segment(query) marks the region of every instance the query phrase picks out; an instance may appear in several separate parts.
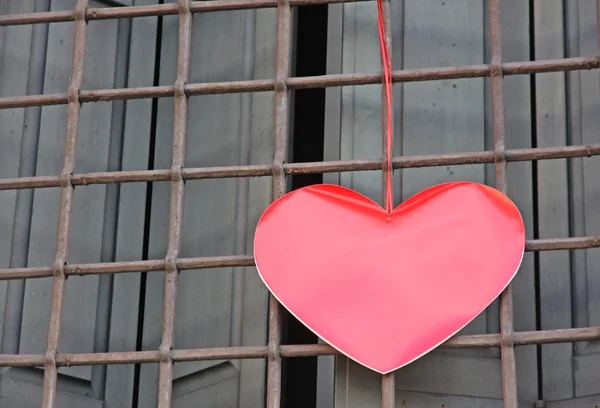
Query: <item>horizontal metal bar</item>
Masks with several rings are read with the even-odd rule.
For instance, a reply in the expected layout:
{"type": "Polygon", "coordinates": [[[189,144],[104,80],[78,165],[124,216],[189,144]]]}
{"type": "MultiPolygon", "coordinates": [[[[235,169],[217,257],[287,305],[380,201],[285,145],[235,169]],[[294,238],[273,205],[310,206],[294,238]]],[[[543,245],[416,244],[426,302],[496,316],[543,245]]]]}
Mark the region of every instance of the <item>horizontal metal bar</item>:
{"type": "MultiPolygon", "coordinates": [[[[492,150],[482,152],[473,152],[415,156],[403,156],[393,158],[393,165],[395,169],[407,168],[494,163],[494,154],[492,150]]],[[[143,182],[151,182],[170,181],[172,176],[169,169],[162,170],[103,172],[80,174],[76,174],[71,177],[71,184],[79,186],[97,184],[143,182]]],[[[590,157],[600,155],[600,144],[582,146],[565,146],[545,148],[534,148],[505,150],[506,161],[511,162],[565,158],[590,157]]],[[[319,162],[287,163],[282,166],[286,174],[307,174],[354,171],[373,171],[380,170],[382,163],[381,159],[332,161],[319,162]]],[[[271,176],[273,171],[270,165],[248,165],[244,166],[232,166],[197,168],[187,168],[182,170],[183,180],[191,180],[216,178],[252,177],[271,176]]],[[[0,190],[60,187],[60,180],[58,176],[41,176],[4,179],[0,179],[0,190]]]]}
{"type": "MultiPolygon", "coordinates": [[[[76,275],[78,276],[122,273],[164,271],[165,265],[164,260],[146,260],[142,261],[115,262],[65,265],[64,272],[66,276],[76,275]]],[[[526,245],[526,251],[531,252],[562,250],[580,250],[600,247],[600,236],[589,236],[585,237],[577,237],[527,240],[526,245]]],[[[231,256],[197,257],[193,258],[181,258],[176,261],[177,269],[182,270],[253,266],[255,266],[253,257],[249,255],[233,255],[231,256]]],[[[43,278],[52,276],[52,266],[47,266],[35,267],[0,269],[0,280],[43,278]]]]}
{"type": "MultiPolygon", "coordinates": [[[[85,15],[86,21],[125,18],[162,16],[179,14],[177,2],[168,4],[98,8],[89,8],[85,15]]],[[[217,0],[213,1],[195,1],[190,4],[190,12],[198,13],[233,10],[272,8],[277,7],[277,0],[217,0]]],[[[53,12],[27,13],[0,16],[0,26],[7,26],[46,23],[54,23],[75,21],[74,11],[55,11],[53,12]]],[[[297,6],[325,4],[346,3],[371,0],[290,0],[290,5],[297,6]]]]}
{"type": "MultiPolygon", "coordinates": [[[[600,67],[600,57],[579,57],[575,58],[504,63],[500,66],[504,75],[526,75],[538,73],[596,69],[600,67]]],[[[408,82],[474,78],[479,77],[489,77],[491,68],[487,65],[466,66],[431,68],[393,71],[393,82],[408,82]]],[[[359,73],[355,74],[338,74],[290,78],[284,81],[289,89],[302,89],[377,84],[381,83],[382,78],[380,73],[359,73]]],[[[173,97],[175,90],[175,86],[156,86],[154,87],[128,88],[81,91],[79,98],[80,103],[88,102],[173,97]]],[[[188,84],[183,88],[187,96],[251,92],[260,92],[273,91],[275,87],[275,80],[254,80],[188,84]]],[[[6,97],[0,98],[0,109],[7,109],[67,104],[67,95],[65,93],[6,97]]]]}
{"type": "MultiPolygon", "coordinates": [[[[152,363],[159,363],[159,351],[132,351],[130,352],[95,353],[83,353],[79,354],[59,353],[56,358],[56,366],[77,366],[152,363]]],[[[564,343],[600,340],[600,327],[565,329],[539,331],[515,332],[513,338],[515,346],[520,346],[538,344],[564,343]]],[[[267,357],[267,346],[254,346],[250,347],[233,347],[175,350],[171,352],[173,362],[197,361],[230,359],[258,359],[267,357]]],[[[459,335],[442,344],[439,348],[489,348],[501,346],[500,334],[483,334],[481,335],[459,335]]],[[[311,344],[309,345],[280,345],[281,357],[288,358],[333,355],[340,353],[327,344],[311,344]]],[[[30,367],[43,366],[45,362],[45,355],[7,355],[0,355],[0,367],[30,367]]]]}
{"type": "Polygon", "coordinates": [[[600,235],[598,236],[576,237],[553,239],[538,239],[526,241],[526,251],[529,252],[552,251],[557,250],[571,250],[597,248],[600,247],[600,235]]]}

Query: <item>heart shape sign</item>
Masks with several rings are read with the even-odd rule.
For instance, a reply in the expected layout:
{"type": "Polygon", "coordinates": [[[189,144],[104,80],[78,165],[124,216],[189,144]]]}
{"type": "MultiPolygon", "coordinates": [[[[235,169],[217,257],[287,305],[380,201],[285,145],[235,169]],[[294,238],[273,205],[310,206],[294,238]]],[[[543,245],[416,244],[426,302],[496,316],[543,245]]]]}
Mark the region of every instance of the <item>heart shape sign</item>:
{"type": "Polygon", "coordinates": [[[497,298],[515,276],[522,260],[525,244],[524,224],[518,209],[508,197],[491,187],[471,182],[451,182],[428,188],[405,201],[389,214],[375,202],[350,189],[333,185],[315,185],[299,189],[285,195],[270,205],[259,220],[254,239],[254,256],[260,276],[278,301],[314,333],[346,356],[375,371],[385,374],[408,364],[432,350],[461,330],[497,298]]]}

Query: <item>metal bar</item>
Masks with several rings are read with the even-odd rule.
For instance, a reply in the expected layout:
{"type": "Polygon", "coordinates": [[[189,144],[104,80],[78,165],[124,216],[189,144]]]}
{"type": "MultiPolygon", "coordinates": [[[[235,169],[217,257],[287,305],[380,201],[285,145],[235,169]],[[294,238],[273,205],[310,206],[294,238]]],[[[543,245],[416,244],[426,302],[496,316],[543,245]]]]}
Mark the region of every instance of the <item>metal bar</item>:
{"type": "Polygon", "coordinates": [[[79,94],[83,79],[87,26],[85,15],[89,0],[77,0],[74,13],[75,22],[73,52],[70,83],[67,91],[68,101],[67,119],[64,152],[64,166],[60,176],[61,192],[57,233],[57,242],[55,258],[53,269],[53,284],[47,347],[46,353],[44,357],[44,374],[42,407],[47,408],[54,408],[56,399],[57,373],[56,358],[59,346],[62,309],[65,295],[66,277],[64,270],[67,258],[71,212],[74,188],[71,182],[71,177],[74,171],[80,110],[79,94]]]}
{"type": "MultiPolygon", "coordinates": [[[[98,351],[108,351],[110,346],[110,333],[114,287],[114,275],[106,275],[99,278],[98,283],[96,307],[95,332],[93,350],[98,351]]],[[[102,241],[100,262],[109,262],[115,260],[117,251],[118,219],[120,196],[120,184],[111,184],[106,187],[104,206],[104,213],[102,241]]],[[[114,101],[112,105],[107,170],[112,171],[122,170],[123,160],[123,149],[125,134],[126,101],[114,101]]],[[[117,25],[117,34],[116,55],[114,73],[114,83],[120,86],[127,86],[130,60],[130,49],[132,26],[132,19],[119,19],[117,25]]],[[[92,368],[90,384],[93,391],[92,397],[99,400],[104,399],[106,390],[107,370],[106,366],[97,366],[92,368]]]]}
{"type": "MultiPolygon", "coordinates": [[[[77,275],[78,276],[141,272],[155,272],[164,270],[164,260],[147,260],[145,261],[110,262],[99,263],[64,265],[63,270],[65,276],[77,275]]],[[[215,268],[222,268],[254,266],[254,258],[250,255],[234,255],[228,256],[181,258],[174,260],[178,271],[185,270],[215,268]]],[[[600,248],[600,236],[579,237],[527,240],[526,245],[526,251],[530,252],[537,251],[571,250],[578,250],[596,248],[600,248]]],[[[53,276],[53,267],[49,266],[14,268],[0,269],[0,280],[44,278],[53,276]]]]}
{"type": "MultiPolygon", "coordinates": [[[[276,62],[275,67],[275,90],[274,103],[275,107],[273,156],[272,165],[272,201],[276,200],[286,193],[286,177],[283,165],[287,157],[289,134],[289,93],[287,82],[290,74],[291,46],[291,8],[289,0],[277,0],[276,62]]],[[[281,381],[282,373],[280,348],[281,340],[281,319],[280,306],[276,298],[270,293],[269,300],[269,311],[268,326],[266,408],[281,408],[281,381]]]]}
{"type": "MultiPolygon", "coordinates": [[[[507,163],[505,155],[505,133],[504,110],[503,79],[503,72],[501,66],[501,54],[502,50],[501,31],[500,8],[499,0],[489,0],[489,30],[491,61],[490,69],[494,143],[496,178],[496,189],[507,195],[507,163]]],[[[504,408],[518,408],[517,390],[516,365],[513,334],[513,306],[512,287],[510,284],[500,296],[500,322],[502,381],[504,408]]]]}
{"type": "MultiPolygon", "coordinates": [[[[505,63],[500,65],[503,75],[528,75],[536,73],[557,72],[577,70],[588,70],[600,68],[600,57],[580,57],[576,58],[505,63]]],[[[404,70],[394,71],[392,77],[393,82],[410,82],[489,77],[491,68],[487,65],[463,66],[404,70]]],[[[304,89],[377,84],[381,83],[381,76],[377,73],[358,73],[356,74],[335,74],[305,77],[286,78],[285,83],[288,89],[304,89]]],[[[149,87],[110,89],[81,91],[79,99],[81,103],[104,101],[171,97],[175,94],[175,86],[155,86],[149,87]]],[[[184,89],[187,96],[249,92],[266,92],[275,90],[275,80],[263,79],[207,83],[187,84],[184,89]]],[[[68,99],[66,94],[47,94],[41,95],[16,96],[0,98],[0,109],[7,109],[66,104],[68,99]]]]}
{"type": "MultiPolygon", "coordinates": [[[[174,3],[169,4],[98,8],[89,8],[86,13],[87,21],[123,18],[174,15],[178,13],[178,6],[174,3]]],[[[218,0],[214,1],[196,1],[190,3],[190,11],[194,13],[269,8],[277,8],[277,0],[218,0]]],[[[59,11],[57,12],[44,12],[17,14],[0,16],[0,26],[4,26],[47,23],[53,23],[74,21],[75,17],[73,11],[59,11]]],[[[296,6],[358,2],[371,0],[290,0],[290,6],[296,6]]]]}
{"type": "MultiPolygon", "coordinates": [[[[494,163],[494,151],[489,151],[477,152],[455,153],[446,154],[392,157],[392,164],[394,169],[459,165],[494,163]]],[[[512,162],[566,158],[591,157],[600,155],[600,144],[576,146],[564,146],[545,148],[532,148],[505,150],[506,162],[512,162]]],[[[150,170],[146,171],[122,171],[75,174],[71,176],[71,184],[78,186],[98,184],[140,182],[157,182],[170,180],[170,170],[150,170]]],[[[283,163],[284,174],[307,174],[354,171],[370,171],[381,170],[383,163],[381,159],[370,159],[366,160],[328,161],[321,162],[283,163]]],[[[182,169],[182,176],[184,180],[223,178],[256,177],[271,176],[273,172],[271,165],[242,165],[236,166],[193,168],[182,169]]],[[[40,176],[38,177],[24,177],[0,179],[0,190],[60,187],[60,176],[40,176]]]]}
{"type": "MultiPolygon", "coordinates": [[[[57,367],[68,366],[81,366],[151,363],[160,362],[160,351],[131,351],[125,352],[66,354],[59,354],[56,358],[57,367]]],[[[514,346],[520,346],[539,344],[550,344],[592,341],[600,341],[600,327],[591,327],[587,328],[565,329],[540,331],[514,332],[514,346]]],[[[246,347],[233,347],[175,350],[171,351],[172,362],[180,362],[233,359],[259,359],[268,357],[268,347],[262,346],[248,346],[246,347]]],[[[482,335],[466,335],[456,336],[440,346],[441,349],[488,348],[502,347],[501,334],[484,334],[482,335]]],[[[340,353],[328,344],[309,344],[307,345],[280,345],[280,355],[285,358],[295,358],[332,355],[336,355],[340,353]]],[[[0,367],[40,367],[44,365],[45,355],[4,354],[0,356],[0,367]]]]}
{"type": "Polygon", "coordinates": [[[167,253],[164,261],[165,269],[165,274],[161,344],[159,348],[159,371],[158,408],[170,408],[172,399],[173,362],[171,354],[174,339],[176,302],[179,272],[176,261],[178,257],[180,248],[184,199],[184,181],[181,173],[184,166],[188,105],[184,87],[189,78],[192,23],[192,14],[190,10],[190,0],[178,0],[179,20],[179,38],[177,68],[177,76],[175,84],[173,141],[171,171],[171,196],[169,220],[169,233],[167,253]]]}
{"type": "Polygon", "coordinates": [[[391,372],[382,376],[382,405],[381,403],[382,408],[395,408],[395,373],[391,372]]]}

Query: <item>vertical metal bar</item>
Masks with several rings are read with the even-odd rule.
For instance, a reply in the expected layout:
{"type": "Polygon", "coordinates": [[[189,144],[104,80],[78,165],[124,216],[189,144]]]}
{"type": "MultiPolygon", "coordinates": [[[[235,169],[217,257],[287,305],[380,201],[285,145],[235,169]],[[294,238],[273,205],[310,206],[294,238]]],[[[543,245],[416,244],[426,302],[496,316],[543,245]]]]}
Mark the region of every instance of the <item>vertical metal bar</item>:
{"type": "MultiPolygon", "coordinates": [[[[507,181],[505,145],[504,103],[503,94],[503,77],[501,67],[501,49],[502,45],[501,36],[500,5],[498,0],[489,0],[489,22],[491,63],[490,68],[493,125],[496,179],[496,188],[503,193],[507,194],[507,181]]],[[[503,399],[505,408],[517,408],[518,404],[515,355],[513,335],[513,304],[512,289],[510,284],[500,297],[500,320],[503,399]]]]}
{"type": "Polygon", "coordinates": [[[61,193],[57,233],[57,243],[55,259],[53,267],[53,283],[47,348],[45,356],[45,364],[42,407],[47,408],[55,408],[57,377],[56,357],[58,352],[60,337],[61,316],[65,293],[66,279],[64,269],[67,259],[71,211],[74,189],[70,179],[74,171],[80,110],[79,94],[83,79],[85,51],[87,31],[86,11],[90,0],[77,0],[74,15],[75,22],[72,64],[70,82],[67,92],[68,101],[66,130],[64,152],[64,165],[60,175],[61,193]]]}
{"type": "MultiPolygon", "coordinates": [[[[114,275],[99,276],[94,342],[94,352],[107,352],[109,348],[110,334],[110,323],[112,307],[114,275]]],[[[114,262],[116,254],[118,217],[120,194],[120,184],[107,184],[106,188],[101,255],[101,262],[114,262]]],[[[122,169],[123,146],[125,123],[126,101],[113,101],[112,105],[109,147],[107,171],[118,171],[122,169]]],[[[126,88],[129,68],[130,43],[132,19],[119,19],[117,30],[117,48],[114,75],[114,86],[126,88]]],[[[103,399],[105,393],[107,366],[103,365],[92,366],[91,382],[94,398],[103,399]]]]}
{"type": "Polygon", "coordinates": [[[394,372],[387,374],[383,375],[382,380],[382,408],[395,408],[395,373],[394,372]]]}
{"type": "Polygon", "coordinates": [[[192,15],[190,11],[190,0],[179,0],[179,39],[177,69],[177,76],[175,84],[173,146],[171,172],[171,195],[169,221],[169,233],[167,254],[165,258],[165,274],[161,344],[159,350],[160,363],[159,372],[158,407],[167,408],[171,407],[172,393],[173,365],[171,353],[173,347],[177,291],[178,287],[178,271],[176,263],[179,253],[181,237],[184,196],[184,181],[182,175],[185,156],[185,141],[187,122],[187,98],[184,89],[189,77],[192,15]]]}
{"type": "MultiPolygon", "coordinates": [[[[288,0],[278,0],[277,9],[277,35],[275,78],[275,92],[274,151],[272,166],[273,173],[272,180],[272,199],[276,200],[286,192],[286,180],[283,165],[287,158],[289,134],[289,94],[286,81],[290,73],[291,45],[291,8],[288,0]]],[[[270,295],[269,302],[268,356],[267,371],[267,395],[266,408],[281,408],[281,357],[279,348],[281,341],[280,305],[273,295],[270,295]]]]}

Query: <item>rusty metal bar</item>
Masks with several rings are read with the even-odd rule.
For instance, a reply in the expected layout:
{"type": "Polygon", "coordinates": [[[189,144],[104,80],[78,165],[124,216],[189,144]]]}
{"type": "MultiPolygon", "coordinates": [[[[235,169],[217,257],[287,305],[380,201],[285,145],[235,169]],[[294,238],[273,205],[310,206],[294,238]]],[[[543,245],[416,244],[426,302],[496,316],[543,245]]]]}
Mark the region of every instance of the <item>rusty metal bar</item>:
{"type": "MultiPolygon", "coordinates": [[[[538,73],[596,69],[600,68],[600,57],[579,57],[575,58],[504,63],[499,66],[504,75],[526,75],[538,73]]],[[[392,78],[393,82],[409,82],[490,77],[491,68],[487,65],[463,66],[404,70],[394,71],[392,78]]],[[[304,89],[377,84],[381,83],[381,75],[377,73],[358,73],[356,74],[337,74],[307,77],[286,78],[285,83],[288,89],[304,89]]],[[[128,88],[81,91],[79,99],[81,103],[104,101],[171,97],[175,95],[175,86],[155,86],[151,87],[128,88]]],[[[208,83],[187,84],[184,89],[187,96],[249,92],[266,92],[275,90],[275,80],[250,80],[208,83]]],[[[0,98],[0,109],[6,109],[67,104],[68,99],[66,94],[47,94],[41,95],[16,96],[0,98]]]]}
{"type": "MultiPolygon", "coordinates": [[[[86,12],[86,20],[104,20],[108,19],[174,15],[178,13],[178,6],[174,3],[169,4],[99,8],[89,8],[86,12]]],[[[277,8],[277,0],[217,0],[215,1],[196,1],[190,3],[190,12],[195,13],[267,8],[277,8]]],[[[22,25],[31,24],[68,22],[76,20],[73,11],[56,11],[54,12],[26,13],[0,16],[0,26],[22,25]]],[[[371,0],[291,0],[289,5],[294,6],[346,3],[371,0]]]]}
{"type": "MultiPolygon", "coordinates": [[[[501,35],[500,5],[499,0],[489,0],[489,35],[490,41],[489,45],[491,62],[490,67],[494,150],[494,158],[496,173],[496,189],[507,195],[507,162],[505,152],[505,130],[504,111],[503,74],[501,63],[502,44],[501,35]]],[[[518,408],[516,369],[516,365],[513,334],[513,303],[512,288],[510,284],[500,296],[500,323],[502,382],[504,408],[518,408]]]]}
{"type": "Polygon", "coordinates": [[[52,272],[53,278],[52,295],[48,333],[47,349],[44,358],[44,374],[42,407],[47,408],[54,408],[56,399],[57,375],[56,359],[58,352],[60,337],[61,317],[65,294],[66,278],[64,267],[67,262],[67,258],[71,211],[74,189],[71,180],[75,165],[76,151],[80,110],[79,94],[83,78],[87,25],[85,14],[89,0],[77,0],[74,12],[75,21],[73,51],[70,82],[67,93],[68,99],[68,104],[64,154],[64,165],[60,176],[61,194],[58,220],[56,253],[52,272]]]}
{"type": "MultiPolygon", "coordinates": [[[[459,165],[494,163],[494,151],[484,151],[474,152],[427,155],[403,156],[392,158],[392,165],[394,169],[459,165]]],[[[172,177],[169,169],[161,170],[101,172],[82,174],[75,174],[71,176],[71,183],[76,186],[83,186],[97,184],[141,182],[154,182],[169,181],[172,177]]],[[[600,144],[579,146],[564,146],[544,148],[532,148],[505,150],[506,161],[511,162],[565,158],[591,157],[600,155],[600,144]]],[[[370,171],[381,170],[383,163],[381,159],[369,159],[365,160],[329,161],[320,162],[284,163],[283,168],[285,174],[307,174],[354,171],[370,171]]],[[[218,178],[258,177],[269,176],[273,174],[272,165],[243,165],[241,166],[231,166],[182,169],[181,173],[184,180],[192,180],[218,178]]],[[[27,177],[0,179],[0,190],[60,187],[60,176],[39,176],[37,177],[27,177]]]]}
{"type": "MultiPolygon", "coordinates": [[[[151,363],[160,363],[160,351],[131,351],[129,352],[113,352],[103,353],[59,354],[56,358],[56,366],[78,366],[151,363]]],[[[514,332],[514,346],[520,346],[538,344],[550,344],[593,341],[600,341],[600,327],[520,332],[514,332]]],[[[233,347],[175,350],[171,351],[172,361],[177,362],[236,359],[258,359],[268,357],[268,347],[262,346],[250,346],[248,347],[233,347]]],[[[439,347],[443,349],[470,348],[491,348],[502,347],[501,334],[483,334],[481,335],[463,335],[454,337],[439,347]]],[[[285,358],[296,358],[318,356],[335,355],[340,353],[328,344],[311,344],[309,345],[280,345],[280,355],[285,358]]],[[[44,355],[5,354],[0,356],[0,367],[40,367],[44,365],[45,359],[44,355]]]]}
{"type": "MultiPolygon", "coordinates": [[[[65,265],[63,269],[65,276],[78,276],[125,273],[164,271],[164,260],[147,260],[143,261],[113,262],[65,265]]],[[[228,256],[182,258],[174,260],[179,271],[197,269],[255,266],[254,260],[251,255],[234,255],[228,256]]],[[[582,250],[583,249],[600,248],[600,236],[579,237],[529,240],[526,243],[526,251],[582,250]]],[[[0,269],[0,280],[44,278],[53,276],[53,267],[49,266],[0,269]]]]}
{"type": "Polygon", "coordinates": [[[171,171],[171,196],[169,220],[169,232],[167,253],[164,261],[165,275],[162,326],[161,343],[159,350],[159,363],[158,408],[170,408],[172,399],[173,362],[171,354],[174,339],[176,304],[179,272],[176,261],[180,251],[184,198],[184,181],[181,173],[184,166],[188,105],[184,89],[189,77],[191,45],[192,19],[192,14],[190,10],[190,0],[178,0],[179,22],[179,36],[177,68],[177,76],[175,84],[173,141],[171,171]]]}
{"type": "Polygon", "coordinates": [[[381,403],[382,408],[395,408],[395,373],[391,372],[382,376],[382,405],[381,403]]]}
{"type": "MultiPolygon", "coordinates": [[[[275,67],[275,86],[274,105],[275,105],[273,158],[272,163],[272,201],[276,200],[286,193],[286,177],[283,165],[287,157],[289,133],[289,91],[287,83],[290,72],[291,61],[291,8],[289,0],[277,0],[276,62],[275,67]]],[[[267,381],[266,408],[281,408],[281,381],[282,373],[280,348],[281,342],[281,319],[280,306],[276,298],[270,293],[269,304],[267,358],[267,381]]]]}

